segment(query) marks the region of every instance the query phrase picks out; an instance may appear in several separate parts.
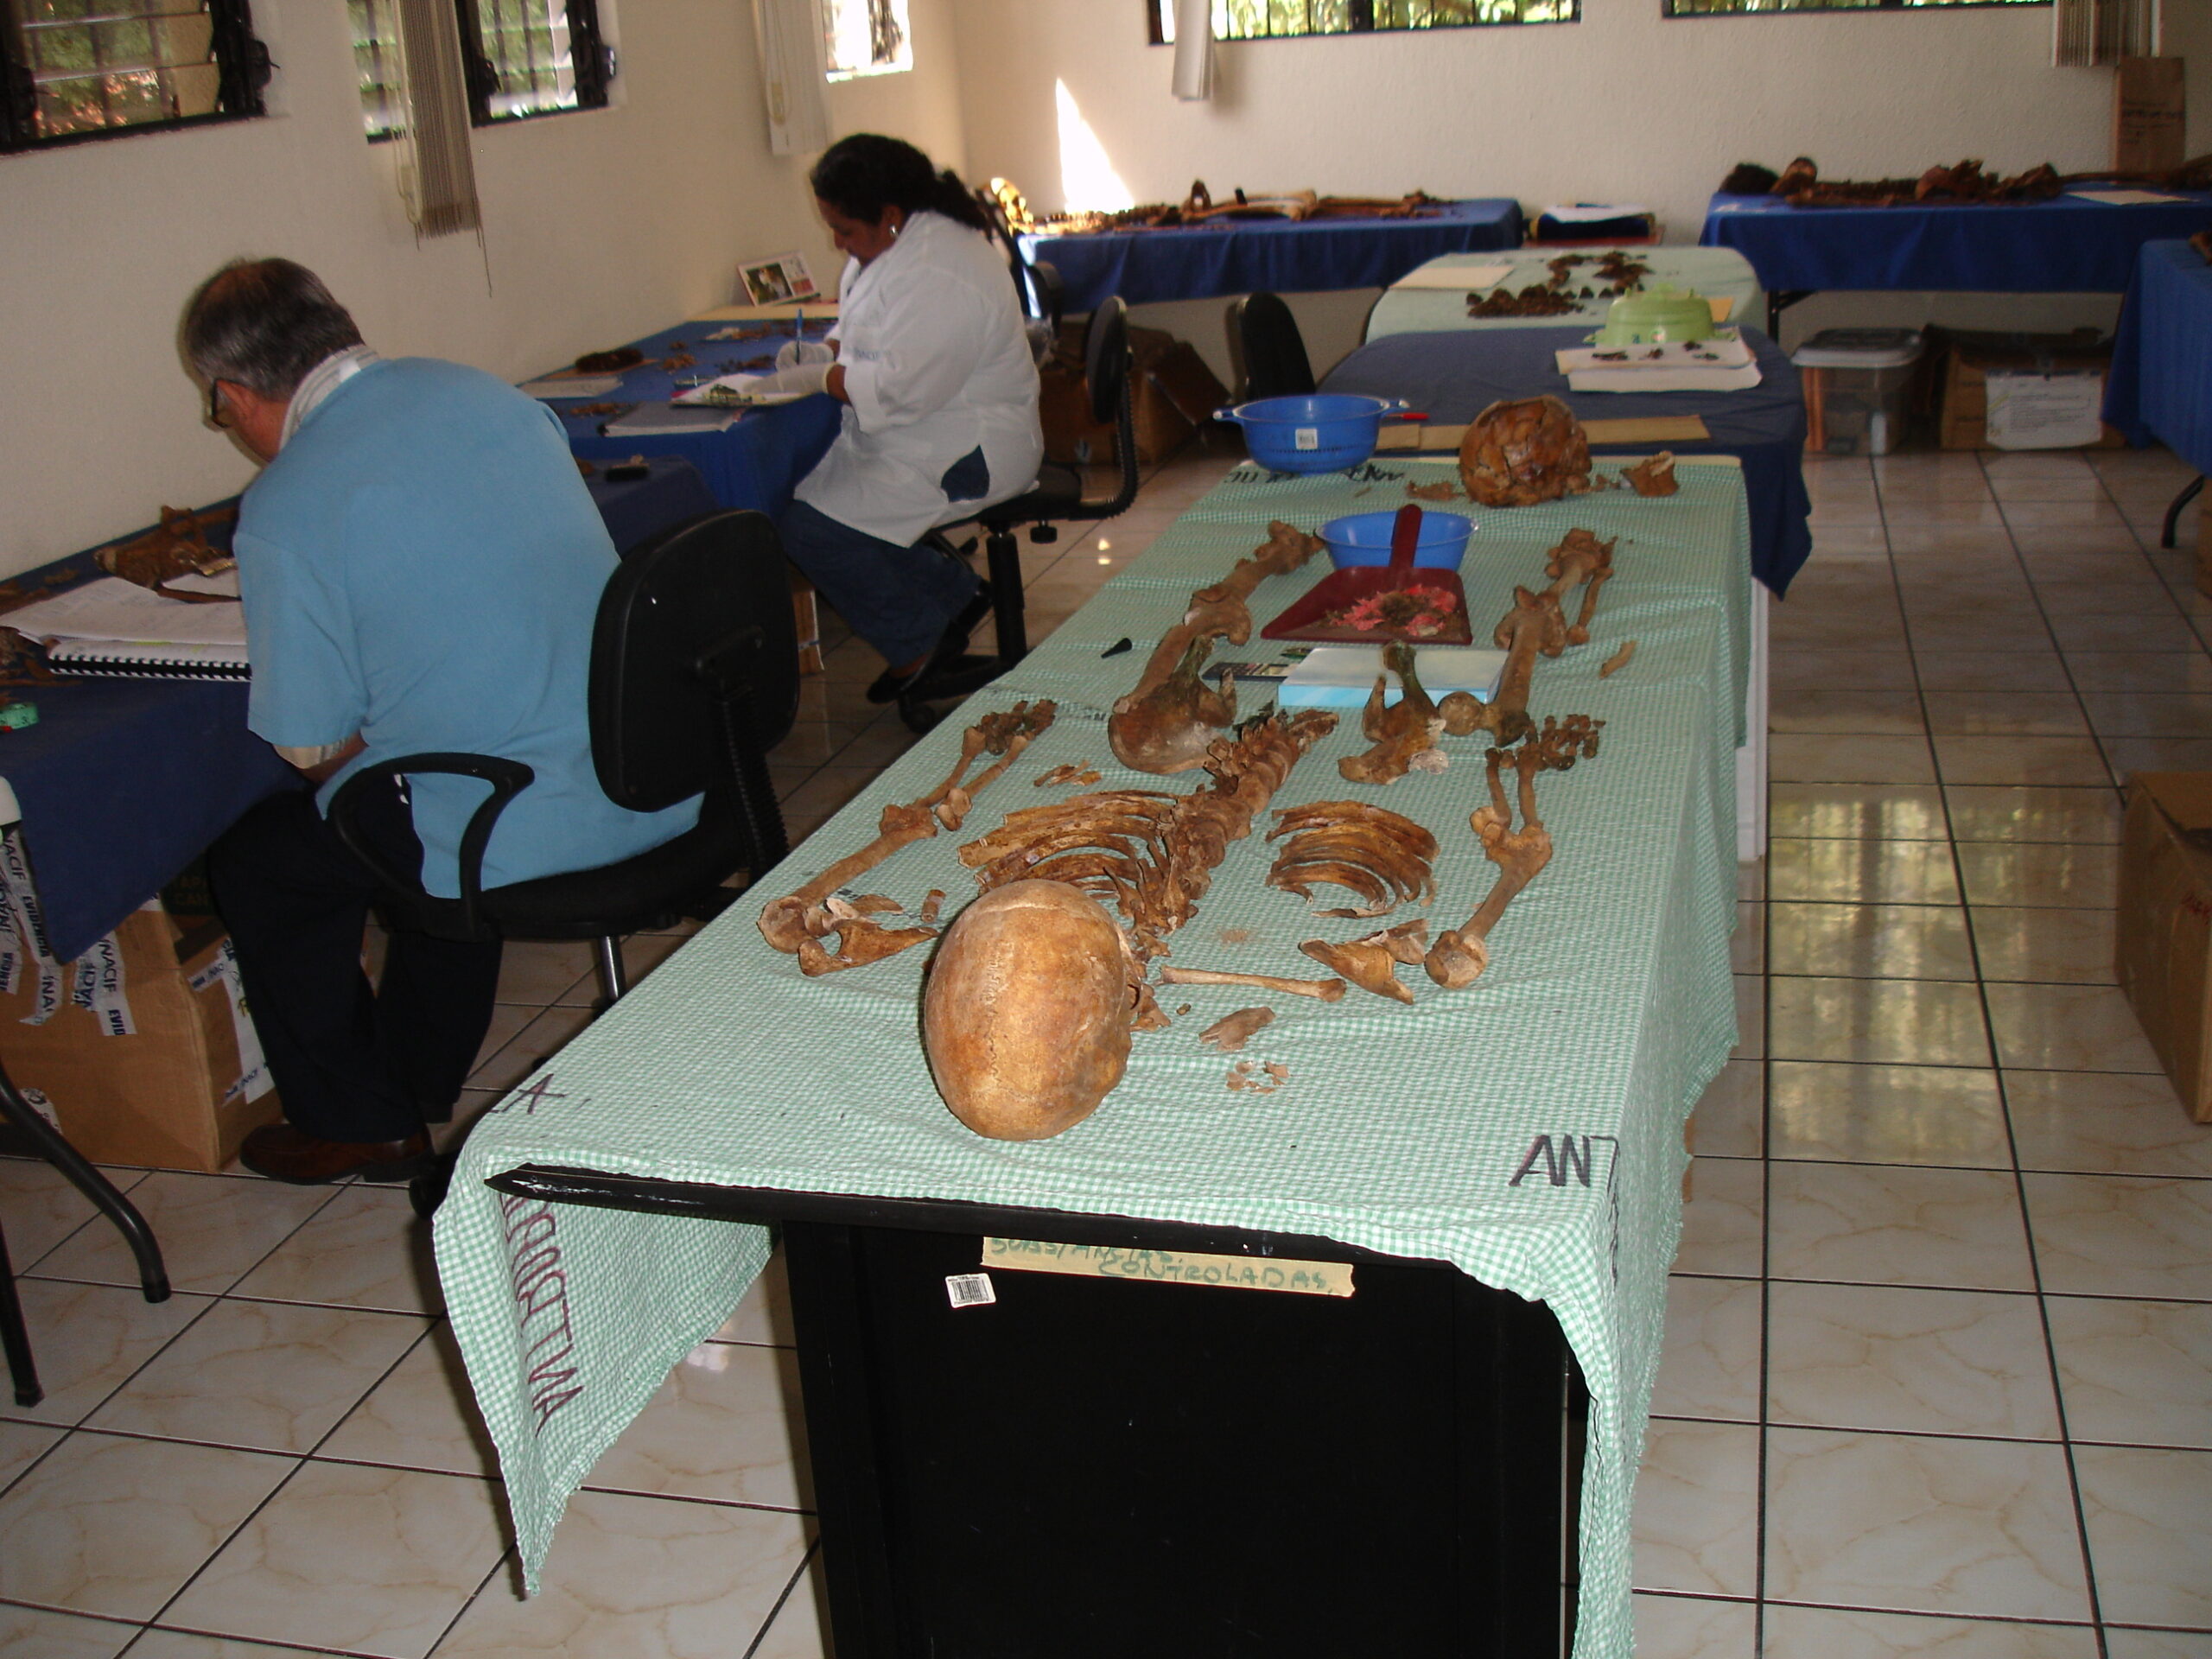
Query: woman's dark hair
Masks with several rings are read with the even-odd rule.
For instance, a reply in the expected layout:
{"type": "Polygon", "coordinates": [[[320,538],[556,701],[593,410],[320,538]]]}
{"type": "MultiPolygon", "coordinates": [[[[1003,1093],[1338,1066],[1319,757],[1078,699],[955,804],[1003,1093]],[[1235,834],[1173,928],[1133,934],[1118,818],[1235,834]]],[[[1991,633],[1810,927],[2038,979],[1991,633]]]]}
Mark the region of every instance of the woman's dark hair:
{"type": "Polygon", "coordinates": [[[313,368],[336,353],[364,343],[352,317],[311,271],[288,259],[238,260],[220,270],[195,292],[187,308],[181,334],[185,355],[193,370],[206,380],[224,379],[270,398],[289,397],[313,368]]]}
{"type": "Polygon", "coordinates": [[[809,174],[815,196],[846,217],[871,225],[879,224],[886,209],[894,206],[907,213],[931,210],[978,232],[988,228],[986,216],[960,179],[950,168],[938,173],[925,153],[904,141],[877,134],[855,134],[842,139],[825,150],[809,174]]]}

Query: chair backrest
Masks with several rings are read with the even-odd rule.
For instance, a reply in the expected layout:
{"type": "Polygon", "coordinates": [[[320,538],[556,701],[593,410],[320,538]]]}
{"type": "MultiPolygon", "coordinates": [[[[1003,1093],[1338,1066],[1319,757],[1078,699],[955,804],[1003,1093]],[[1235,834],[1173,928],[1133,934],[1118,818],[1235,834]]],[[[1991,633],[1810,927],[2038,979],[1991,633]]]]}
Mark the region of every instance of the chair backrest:
{"type": "Polygon", "coordinates": [[[728,764],[714,688],[697,667],[703,658],[758,629],[759,647],[748,653],[750,734],[763,752],[780,742],[793,725],[798,702],[799,662],[786,565],[772,521],[760,512],[724,510],[674,527],[633,549],[610,580],[597,612],[589,688],[590,728],[597,778],[610,800],[635,810],[653,810],[687,798],[727,775],[728,764]]]}
{"type": "Polygon", "coordinates": [[[1085,336],[1084,358],[1092,419],[1099,423],[1115,422],[1128,385],[1131,357],[1128,341],[1126,305],[1118,296],[1109,296],[1100,302],[1090,316],[1085,336]]]}
{"type": "Polygon", "coordinates": [[[1030,318],[1046,323],[1056,336],[1064,315],[1065,284],[1056,265],[1046,260],[1025,264],[1026,279],[1025,312],[1030,318]]]}
{"type": "Polygon", "coordinates": [[[1275,293],[1262,291],[1249,295],[1236,308],[1236,321],[1247,381],[1245,399],[1312,394],[1317,388],[1298,323],[1286,302],[1275,293]]]}

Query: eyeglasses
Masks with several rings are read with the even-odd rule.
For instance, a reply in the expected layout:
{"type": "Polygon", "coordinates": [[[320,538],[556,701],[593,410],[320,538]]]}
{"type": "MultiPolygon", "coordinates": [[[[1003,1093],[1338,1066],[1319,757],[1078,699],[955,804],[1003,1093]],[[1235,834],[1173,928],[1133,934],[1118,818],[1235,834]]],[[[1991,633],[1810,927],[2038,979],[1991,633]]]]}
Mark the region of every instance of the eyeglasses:
{"type": "Polygon", "coordinates": [[[229,423],[226,412],[219,390],[223,382],[219,379],[209,380],[207,387],[207,420],[209,424],[219,429],[226,429],[229,423]]]}

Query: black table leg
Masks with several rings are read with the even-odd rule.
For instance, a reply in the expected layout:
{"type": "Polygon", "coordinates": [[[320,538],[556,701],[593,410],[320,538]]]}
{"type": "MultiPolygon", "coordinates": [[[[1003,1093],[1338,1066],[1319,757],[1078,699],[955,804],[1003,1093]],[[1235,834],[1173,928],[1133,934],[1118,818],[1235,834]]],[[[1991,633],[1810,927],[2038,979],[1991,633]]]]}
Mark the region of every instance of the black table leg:
{"type": "Polygon", "coordinates": [[[1780,342],[1780,324],[1783,312],[1790,307],[1811,296],[1815,290],[1773,290],[1767,293],[1767,334],[1778,346],[1780,342]]]}
{"type": "Polygon", "coordinates": [[[118,1228],[137,1260],[143,1295],[149,1303],[168,1300],[171,1289],[156,1238],[141,1214],[112,1184],[40,1114],[27,1103],[3,1069],[0,1067],[0,1116],[31,1142],[35,1150],[79,1189],[118,1228]]]}
{"type": "Polygon", "coordinates": [[[17,1405],[28,1408],[39,1404],[44,1395],[37,1376],[3,1234],[0,1236],[0,1351],[3,1351],[17,1405]]]}
{"type": "Polygon", "coordinates": [[[2177,496],[2168,509],[2163,523],[2160,546],[2165,550],[2176,547],[2177,528],[2179,518],[2187,506],[2202,490],[2207,480],[2201,474],[2186,486],[2177,496]]]}

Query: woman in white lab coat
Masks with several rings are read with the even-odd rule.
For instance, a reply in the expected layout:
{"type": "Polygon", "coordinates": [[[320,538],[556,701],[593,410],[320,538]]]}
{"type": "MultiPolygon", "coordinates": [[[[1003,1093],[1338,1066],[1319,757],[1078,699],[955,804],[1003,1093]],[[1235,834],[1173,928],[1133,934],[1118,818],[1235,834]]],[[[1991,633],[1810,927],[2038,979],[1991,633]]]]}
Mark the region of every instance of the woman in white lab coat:
{"type": "Polygon", "coordinates": [[[983,233],[984,216],[958,179],[900,140],[866,134],[846,137],[826,151],[810,174],[821,214],[848,262],[842,274],[835,362],[787,365],[778,376],[779,390],[821,390],[846,405],[841,430],[823,460],[801,482],[780,528],[787,553],[856,632],[885,657],[888,668],[868,691],[872,702],[928,694],[932,681],[949,681],[971,629],[989,610],[988,589],[965,563],[920,543],[929,531],[1024,492],[1033,483],[1042,455],[1037,376],[1009,267],[983,233]]]}

